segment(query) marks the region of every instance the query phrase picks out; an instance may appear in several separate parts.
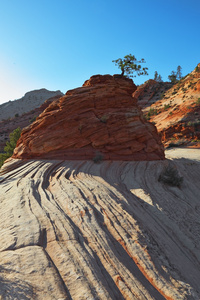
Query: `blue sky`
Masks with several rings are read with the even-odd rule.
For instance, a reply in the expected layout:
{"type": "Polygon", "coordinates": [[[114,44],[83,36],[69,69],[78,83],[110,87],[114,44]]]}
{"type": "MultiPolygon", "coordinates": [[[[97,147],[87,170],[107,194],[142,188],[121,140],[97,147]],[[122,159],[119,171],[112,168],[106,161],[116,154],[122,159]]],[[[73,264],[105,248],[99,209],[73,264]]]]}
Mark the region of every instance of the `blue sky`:
{"type": "Polygon", "coordinates": [[[192,71],[200,61],[200,24],[199,20],[200,0],[150,0],[142,0],[138,1],[128,0],[119,1],[115,0],[68,0],[0,0],[0,103],[19,98],[29,91],[35,89],[46,88],[50,90],[60,90],[64,93],[68,90],[82,85],[91,76],[97,74],[113,74],[121,73],[112,61],[131,53],[138,59],[144,58],[146,62],[145,66],[149,68],[149,76],[141,76],[133,79],[136,84],[140,84],[153,77],[156,70],[166,82],[172,70],[176,70],[177,66],[181,64],[183,76],[192,71]]]}

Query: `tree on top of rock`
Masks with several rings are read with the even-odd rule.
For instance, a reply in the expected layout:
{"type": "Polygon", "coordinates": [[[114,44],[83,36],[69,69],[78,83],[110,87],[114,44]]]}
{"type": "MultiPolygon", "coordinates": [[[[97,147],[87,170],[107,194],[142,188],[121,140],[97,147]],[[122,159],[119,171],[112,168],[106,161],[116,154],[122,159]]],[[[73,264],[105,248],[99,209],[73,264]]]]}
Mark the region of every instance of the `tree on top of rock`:
{"type": "Polygon", "coordinates": [[[158,82],[162,82],[162,78],[160,74],[159,75],[157,71],[155,71],[154,76],[154,80],[158,82]]]}
{"type": "Polygon", "coordinates": [[[138,76],[143,75],[148,75],[147,71],[148,69],[147,67],[143,67],[142,68],[141,63],[145,63],[145,61],[142,57],[142,59],[138,61],[135,57],[135,56],[130,54],[125,56],[124,57],[123,59],[121,58],[111,61],[114,62],[121,70],[121,76],[132,77],[136,77],[136,75],[132,75],[135,71],[138,76]]]}
{"type": "Polygon", "coordinates": [[[172,71],[170,75],[168,76],[168,80],[169,79],[171,83],[175,84],[177,81],[177,75],[175,71],[172,71]]]}
{"type": "Polygon", "coordinates": [[[182,77],[182,67],[179,65],[177,68],[177,78],[179,81],[182,77]]]}
{"type": "Polygon", "coordinates": [[[168,78],[173,84],[180,80],[182,77],[182,67],[179,65],[177,68],[177,72],[173,71],[172,70],[171,75],[168,76],[168,78]]]}

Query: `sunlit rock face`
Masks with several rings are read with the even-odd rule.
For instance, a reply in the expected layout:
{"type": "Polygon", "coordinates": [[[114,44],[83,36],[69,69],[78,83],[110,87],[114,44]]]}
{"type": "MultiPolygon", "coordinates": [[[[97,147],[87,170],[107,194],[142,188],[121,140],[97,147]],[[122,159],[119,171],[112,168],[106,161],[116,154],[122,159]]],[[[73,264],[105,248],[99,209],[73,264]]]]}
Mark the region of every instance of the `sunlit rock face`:
{"type": "Polygon", "coordinates": [[[158,131],[162,138],[162,141],[165,147],[172,145],[180,146],[187,145],[194,147],[200,147],[200,121],[199,123],[200,107],[199,103],[200,101],[200,64],[198,64],[193,71],[175,83],[167,82],[159,82],[150,79],[143,84],[139,86],[133,95],[138,101],[138,103],[147,119],[156,125],[158,131]]]}
{"type": "MultiPolygon", "coordinates": [[[[115,300],[132,299],[151,300],[200,299],[200,241],[199,220],[200,204],[199,199],[200,189],[199,185],[200,169],[199,155],[194,162],[191,151],[187,158],[153,161],[106,161],[96,164],[91,160],[74,161],[32,159],[28,160],[12,159],[6,162],[0,172],[0,234],[1,238],[0,249],[0,299],[77,300],[84,299],[115,300]],[[168,186],[157,179],[167,164],[175,167],[184,179],[183,183],[180,187],[168,186]]],[[[171,150],[173,156],[175,151],[171,150]]]]}
{"type": "Polygon", "coordinates": [[[55,101],[41,114],[33,124],[23,131],[20,139],[14,152],[14,158],[36,158],[59,159],[88,159],[119,160],[157,160],[164,159],[164,153],[162,144],[158,135],[156,127],[145,120],[135,98],[132,97],[132,93],[136,90],[136,87],[131,79],[123,78],[116,75],[112,76],[108,75],[97,75],[92,77],[84,83],[82,87],[68,91],[66,95],[55,101]]]}

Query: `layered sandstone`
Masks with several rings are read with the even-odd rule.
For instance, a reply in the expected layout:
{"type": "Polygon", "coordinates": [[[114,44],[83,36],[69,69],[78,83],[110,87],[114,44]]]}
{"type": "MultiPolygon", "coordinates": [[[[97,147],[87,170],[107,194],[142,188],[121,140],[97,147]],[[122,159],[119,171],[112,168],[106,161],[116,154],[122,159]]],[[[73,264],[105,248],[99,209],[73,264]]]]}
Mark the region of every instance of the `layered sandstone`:
{"type": "Polygon", "coordinates": [[[12,131],[19,127],[22,129],[28,126],[48,107],[50,103],[57,99],[61,97],[61,95],[57,95],[48,99],[40,106],[33,109],[26,113],[21,114],[23,115],[16,114],[16,116],[12,118],[5,120],[0,121],[0,152],[3,152],[6,145],[6,143],[9,139],[9,136],[12,131]]]}
{"type": "Polygon", "coordinates": [[[0,172],[0,234],[1,238],[0,249],[0,299],[36,300],[95,300],[124,300],[163,300],[200,299],[200,234],[199,225],[200,203],[199,198],[200,156],[198,150],[189,149],[181,149],[181,153],[177,153],[177,150],[165,151],[170,160],[133,162],[104,161],[100,164],[95,164],[91,161],[35,160],[24,160],[12,159],[6,162],[0,172]],[[160,174],[167,165],[177,169],[184,182],[179,187],[166,185],[158,180],[160,174]]]}
{"type": "Polygon", "coordinates": [[[155,126],[145,120],[136,100],[132,95],[136,88],[131,79],[122,78],[116,75],[112,76],[108,75],[97,75],[91,77],[82,87],[68,91],[66,95],[55,101],[40,115],[34,123],[23,131],[14,153],[14,158],[34,158],[67,159],[93,159],[97,158],[107,160],[155,160],[164,159],[164,153],[162,145],[155,126]]]}
{"type": "Polygon", "coordinates": [[[153,80],[149,80],[139,87],[132,95],[137,98],[138,104],[142,109],[147,119],[155,124],[160,134],[161,134],[163,143],[167,146],[169,144],[174,144],[178,145],[185,144],[194,145],[198,146],[200,139],[200,64],[198,64],[194,70],[189,74],[181,79],[175,85],[168,82],[157,82],[153,80]]]}

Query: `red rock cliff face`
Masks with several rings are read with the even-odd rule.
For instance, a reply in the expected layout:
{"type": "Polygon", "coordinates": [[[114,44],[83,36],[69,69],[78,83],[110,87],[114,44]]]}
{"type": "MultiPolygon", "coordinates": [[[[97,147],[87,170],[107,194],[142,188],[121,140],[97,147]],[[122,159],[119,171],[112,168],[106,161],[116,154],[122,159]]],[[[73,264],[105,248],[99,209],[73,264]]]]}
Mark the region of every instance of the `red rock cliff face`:
{"type": "Polygon", "coordinates": [[[50,104],[48,108],[40,115],[34,123],[23,131],[13,155],[14,158],[37,158],[60,159],[93,159],[97,156],[107,160],[155,160],[164,159],[164,153],[162,145],[155,126],[153,124],[146,122],[138,105],[136,99],[131,96],[136,88],[131,79],[122,78],[116,75],[112,76],[108,75],[97,75],[92,77],[84,83],[82,87],[68,91],[65,96],[50,104]]]}

